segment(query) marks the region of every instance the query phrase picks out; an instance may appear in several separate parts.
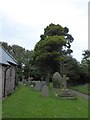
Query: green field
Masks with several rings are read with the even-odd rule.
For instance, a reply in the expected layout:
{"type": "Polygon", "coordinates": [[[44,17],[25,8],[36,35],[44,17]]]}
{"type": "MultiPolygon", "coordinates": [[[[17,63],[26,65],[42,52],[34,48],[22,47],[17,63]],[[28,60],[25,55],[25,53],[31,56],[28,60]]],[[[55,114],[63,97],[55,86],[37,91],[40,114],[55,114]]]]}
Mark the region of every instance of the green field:
{"type": "Polygon", "coordinates": [[[72,89],[73,89],[85,94],[89,94],[90,96],[90,91],[89,87],[90,89],[90,84],[83,84],[85,85],[80,85],[72,87],[72,89]]]}
{"type": "Polygon", "coordinates": [[[43,97],[41,96],[41,92],[33,90],[33,88],[27,87],[23,85],[22,85],[18,87],[18,88],[12,95],[5,99],[4,98],[2,106],[3,108],[3,118],[87,118],[88,116],[88,101],[85,99],[79,96],[77,100],[62,100],[58,98],[54,95],[52,91],[50,91],[50,93],[49,97],[43,97]]]}

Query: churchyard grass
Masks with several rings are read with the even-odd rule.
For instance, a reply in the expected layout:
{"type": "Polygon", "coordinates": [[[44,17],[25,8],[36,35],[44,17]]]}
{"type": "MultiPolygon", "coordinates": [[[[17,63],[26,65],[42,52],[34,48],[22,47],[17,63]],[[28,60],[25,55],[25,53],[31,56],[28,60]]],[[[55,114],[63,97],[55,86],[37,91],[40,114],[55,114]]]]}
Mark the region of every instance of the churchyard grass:
{"type": "Polygon", "coordinates": [[[74,90],[76,90],[80,92],[85,94],[89,94],[90,96],[90,91],[89,87],[90,89],[90,84],[83,84],[85,85],[80,85],[72,87],[70,87],[74,90]]]}
{"type": "Polygon", "coordinates": [[[40,91],[36,91],[28,86],[20,85],[17,89],[12,95],[5,99],[4,98],[2,106],[3,108],[3,118],[87,118],[88,116],[88,101],[85,99],[79,96],[77,100],[62,100],[56,97],[52,91],[51,89],[50,92],[49,97],[42,97],[40,91]]]}
{"type": "Polygon", "coordinates": [[[0,100],[0,120],[1,120],[2,116],[2,100],[0,100]]]}

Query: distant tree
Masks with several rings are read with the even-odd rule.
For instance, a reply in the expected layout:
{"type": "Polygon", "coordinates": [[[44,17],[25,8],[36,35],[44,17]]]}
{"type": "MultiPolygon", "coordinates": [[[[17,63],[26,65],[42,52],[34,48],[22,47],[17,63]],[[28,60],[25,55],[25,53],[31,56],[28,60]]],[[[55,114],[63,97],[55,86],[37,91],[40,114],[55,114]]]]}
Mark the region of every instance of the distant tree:
{"type": "Polygon", "coordinates": [[[17,72],[16,71],[17,75],[16,73],[17,79],[18,77],[21,82],[23,77],[24,78],[26,79],[30,76],[33,63],[33,51],[25,50],[26,49],[22,47],[17,45],[13,45],[11,46],[7,44],[9,43],[1,42],[2,46],[17,60],[18,66],[16,70],[17,72]]]}
{"type": "Polygon", "coordinates": [[[24,63],[24,75],[26,79],[31,76],[32,72],[33,64],[33,51],[26,50],[24,56],[24,61],[23,59],[24,63]]]}
{"type": "Polygon", "coordinates": [[[71,56],[64,56],[63,61],[61,63],[61,75],[65,74],[66,75],[70,78],[69,79],[68,83],[70,83],[72,85],[79,84],[80,74],[79,75],[80,71],[80,64],[76,59],[71,56]]]}
{"type": "Polygon", "coordinates": [[[82,83],[90,83],[90,50],[85,50],[82,55],[83,55],[83,59],[82,59],[80,67],[81,67],[80,74],[82,81],[82,83]]]}

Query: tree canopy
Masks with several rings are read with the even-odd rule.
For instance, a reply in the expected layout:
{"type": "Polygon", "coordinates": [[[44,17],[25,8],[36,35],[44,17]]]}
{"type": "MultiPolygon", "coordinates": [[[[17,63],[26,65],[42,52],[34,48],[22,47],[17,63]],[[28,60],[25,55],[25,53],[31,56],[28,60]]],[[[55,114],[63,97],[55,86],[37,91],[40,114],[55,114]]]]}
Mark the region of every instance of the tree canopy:
{"type": "Polygon", "coordinates": [[[83,58],[80,64],[76,59],[71,56],[71,52],[72,54],[73,50],[71,50],[71,43],[72,43],[74,39],[70,33],[69,35],[69,28],[65,27],[62,27],[62,26],[58,24],[56,25],[51,23],[51,24],[44,29],[44,34],[40,35],[40,39],[36,44],[34,50],[27,50],[24,48],[20,46],[16,45],[8,45],[8,43],[2,42],[1,43],[4,48],[17,60],[18,64],[18,66],[16,74],[17,78],[20,78],[17,80],[28,79],[31,75],[34,79],[35,80],[39,80],[42,78],[46,79],[46,78],[49,73],[50,77],[50,79],[54,72],[59,72],[62,77],[64,73],[66,75],[70,78],[69,82],[74,85],[76,84],[87,83],[87,82],[90,83],[90,50],[84,50],[82,56],[83,54],[83,58]]]}
{"type": "Polygon", "coordinates": [[[35,45],[34,52],[34,59],[37,65],[42,70],[40,71],[44,71],[46,74],[47,72],[54,73],[56,71],[60,71],[60,62],[62,61],[63,55],[65,55],[69,54],[69,56],[72,51],[70,48],[71,46],[70,44],[72,43],[74,39],[73,38],[69,33],[68,35],[69,29],[66,27],[63,28],[61,25],[57,24],[57,25],[51,23],[51,24],[44,29],[44,34],[39,37],[41,38],[40,41],[35,45]]]}
{"type": "Polygon", "coordinates": [[[18,66],[16,74],[18,74],[15,76],[18,76],[16,77],[20,79],[18,80],[22,80],[22,78],[25,78],[26,79],[30,76],[33,62],[33,51],[26,50],[26,49],[20,46],[16,45],[11,45],[13,46],[9,45],[7,45],[9,44],[5,42],[1,42],[2,46],[17,60],[18,66]]]}

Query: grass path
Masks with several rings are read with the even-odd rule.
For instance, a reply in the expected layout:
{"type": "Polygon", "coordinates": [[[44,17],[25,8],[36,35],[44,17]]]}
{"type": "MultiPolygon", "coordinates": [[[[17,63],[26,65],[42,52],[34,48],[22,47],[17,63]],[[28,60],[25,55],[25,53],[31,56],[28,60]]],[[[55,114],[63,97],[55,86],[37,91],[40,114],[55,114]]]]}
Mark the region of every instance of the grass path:
{"type": "Polygon", "coordinates": [[[90,91],[89,87],[90,89],[90,84],[83,84],[85,85],[80,85],[72,87],[70,88],[72,89],[80,92],[86,94],[90,95],[90,91]]]}
{"type": "Polygon", "coordinates": [[[80,97],[78,97],[78,100],[61,100],[58,98],[54,96],[53,92],[50,91],[50,96],[48,97],[43,97],[41,96],[41,92],[36,91],[29,87],[24,86],[22,85],[10,96],[7,99],[3,100],[3,105],[2,103],[3,111],[3,118],[87,118],[88,116],[88,102],[87,100],[80,97]]]}

